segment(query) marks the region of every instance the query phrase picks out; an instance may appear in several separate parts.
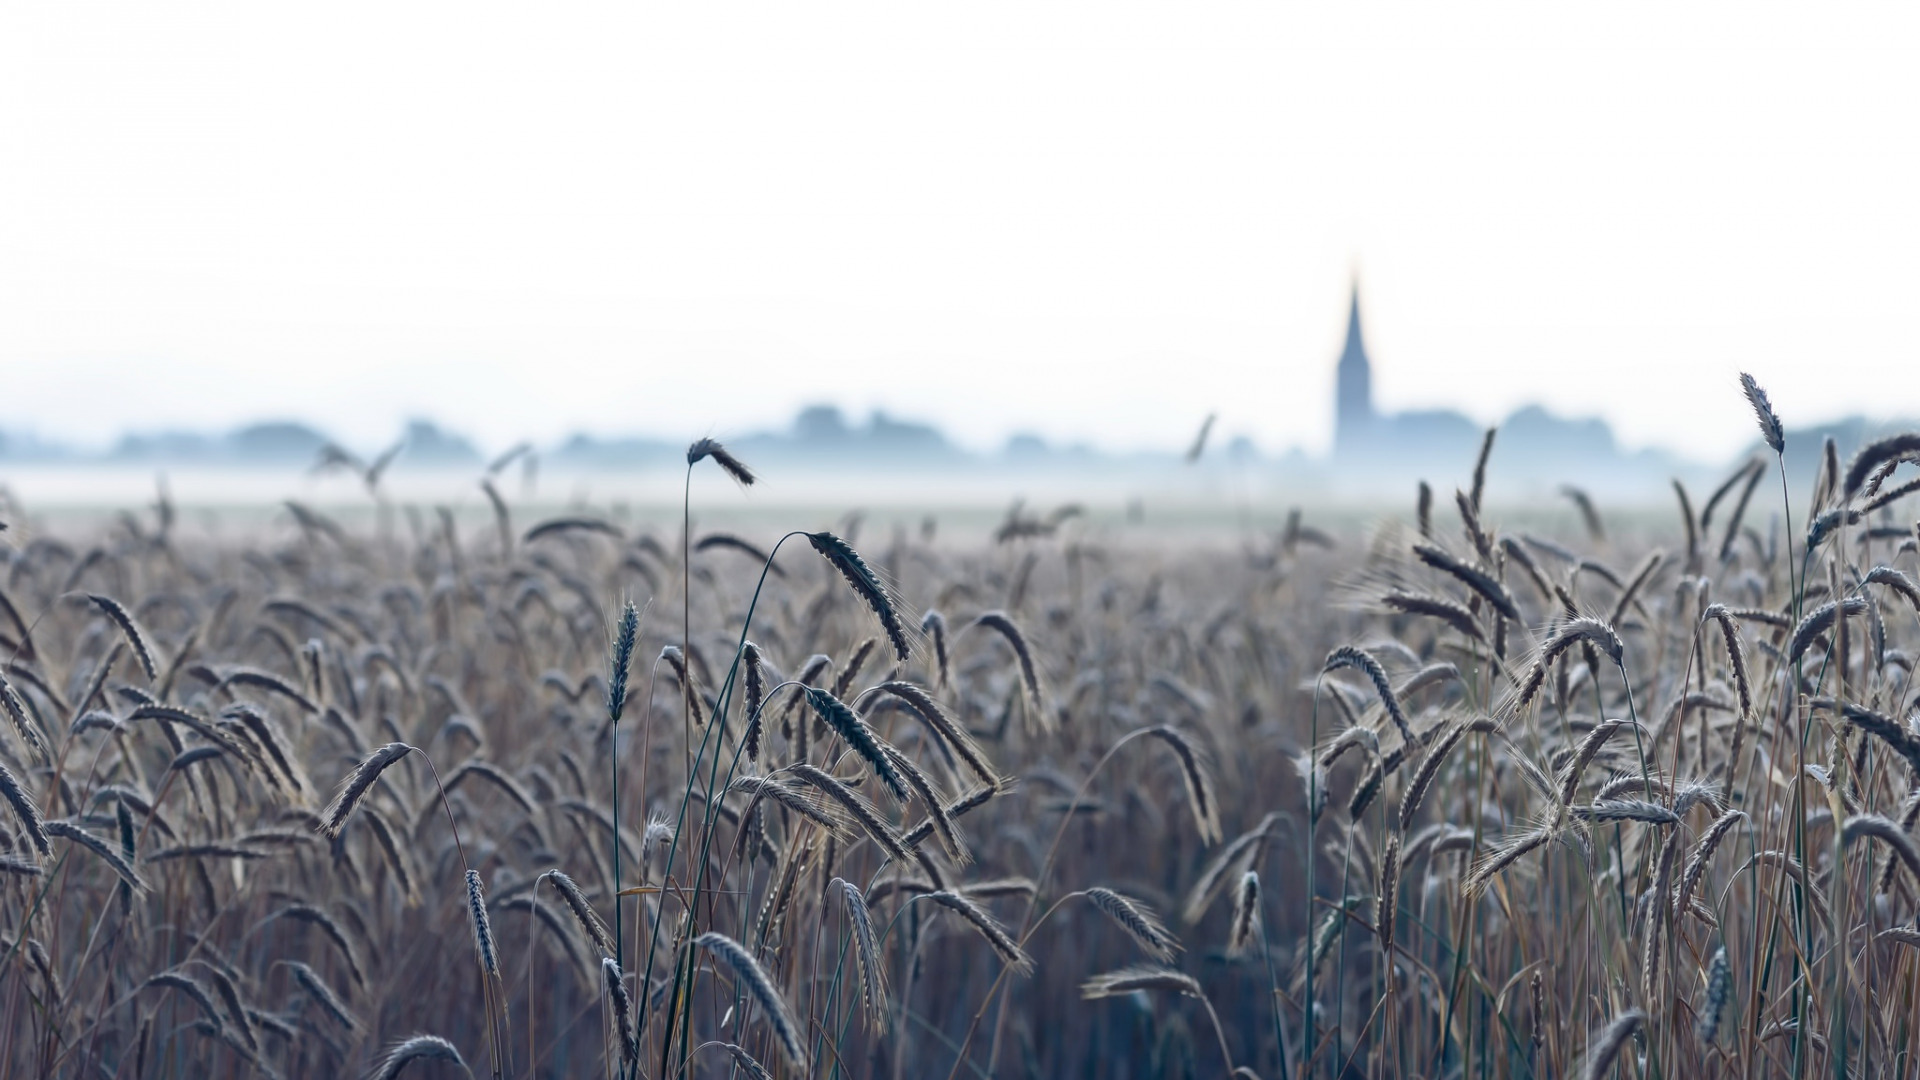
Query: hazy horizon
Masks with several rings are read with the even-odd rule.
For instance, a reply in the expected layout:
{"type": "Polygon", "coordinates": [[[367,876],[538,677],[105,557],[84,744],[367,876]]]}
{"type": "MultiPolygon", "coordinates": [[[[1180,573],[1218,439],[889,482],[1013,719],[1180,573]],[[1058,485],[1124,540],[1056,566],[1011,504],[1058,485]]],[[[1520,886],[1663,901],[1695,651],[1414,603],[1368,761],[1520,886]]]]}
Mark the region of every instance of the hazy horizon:
{"type": "Polygon", "coordinates": [[[338,6],[311,13],[243,6],[109,4],[0,14],[0,317],[0,429],[97,446],[126,431],[224,430],[255,419],[298,419],[365,448],[422,415],[493,448],[574,433],[727,437],[776,427],[816,400],[935,424],[968,449],[992,449],[1017,431],[1114,450],[1183,448],[1206,414],[1270,452],[1325,452],[1348,287],[1358,272],[1381,408],[1457,408],[1484,424],[1534,400],[1563,416],[1604,416],[1627,449],[1660,446],[1697,460],[1724,461],[1754,437],[1734,372],[1755,372],[1790,425],[1912,411],[1886,396],[1920,355],[1920,328],[1902,309],[1920,282],[1917,154],[1904,105],[1920,96],[1920,14],[1626,6],[1590,13],[1492,5],[1311,9],[1006,6],[939,12],[870,5],[760,10],[338,6]]]}

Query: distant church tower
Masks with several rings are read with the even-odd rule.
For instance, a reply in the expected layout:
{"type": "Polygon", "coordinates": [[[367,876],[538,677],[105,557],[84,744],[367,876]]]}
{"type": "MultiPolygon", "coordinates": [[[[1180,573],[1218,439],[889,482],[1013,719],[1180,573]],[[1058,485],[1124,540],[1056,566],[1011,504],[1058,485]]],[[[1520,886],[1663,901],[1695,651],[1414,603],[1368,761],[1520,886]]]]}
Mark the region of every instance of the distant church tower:
{"type": "Polygon", "coordinates": [[[1352,290],[1349,320],[1345,343],[1337,368],[1335,454],[1349,455],[1362,448],[1376,417],[1371,396],[1370,363],[1363,343],[1358,295],[1357,279],[1352,290]]]}

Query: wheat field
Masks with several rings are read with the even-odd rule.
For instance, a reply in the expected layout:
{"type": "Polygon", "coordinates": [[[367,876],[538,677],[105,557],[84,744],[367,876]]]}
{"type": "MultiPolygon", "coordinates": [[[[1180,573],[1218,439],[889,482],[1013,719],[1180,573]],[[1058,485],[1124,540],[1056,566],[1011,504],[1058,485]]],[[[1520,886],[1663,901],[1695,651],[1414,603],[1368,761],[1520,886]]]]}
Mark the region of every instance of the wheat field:
{"type": "Polygon", "coordinates": [[[1831,449],[1811,491],[1790,489],[1765,396],[1749,388],[1769,453],[1658,515],[1612,515],[1580,494],[1510,530],[1484,496],[1487,454],[1470,477],[1408,477],[1409,501],[1360,529],[1322,530],[1300,517],[1237,548],[1144,541],[1076,510],[1015,514],[986,542],[945,542],[932,521],[873,536],[803,521],[756,536],[700,529],[700,511],[754,482],[749,468],[706,439],[687,455],[700,484],[680,516],[619,524],[588,509],[527,521],[488,484],[494,515],[479,527],[426,507],[413,528],[351,528],[295,503],[270,527],[240,538],[183,537],[166,502],[95,529],[38,529],[31,508],[12,507],[1,598],[0,1067],[8,1077],[394,1076],[595,1077],[1912,1077],[1920,1001],[1919,737],[1909,685],[1920,642],[1912,484],[1896,482],[1920,435],[1881,441],[1844,463],[1831,449]]]}

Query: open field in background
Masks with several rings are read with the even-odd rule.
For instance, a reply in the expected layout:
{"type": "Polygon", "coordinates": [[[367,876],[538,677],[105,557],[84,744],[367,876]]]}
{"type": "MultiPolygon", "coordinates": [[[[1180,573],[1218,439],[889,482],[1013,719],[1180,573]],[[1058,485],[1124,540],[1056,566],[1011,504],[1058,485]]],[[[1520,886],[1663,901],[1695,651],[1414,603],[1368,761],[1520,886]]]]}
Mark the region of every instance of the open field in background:
{"type": "Polygon", "coordinates": [[[0,1071],[9,1076],[359,1075],[1011,1077],[1910,1076],[1920,1009],[1920,880],[1911,668],[1920,648],[1912,501],[1891,471],[1919,442],[1876,444],[1782,506],[1778,475],[1764,461],[1662,513],[1475,507],[1476,477],[1432,477],[1434,506],[1359,513],[1216,504],[1188,528],[1129,521],[1120,500],[1049,519],[1065,499],[1036,499],[1006,537],[1004,499],[926,518],[927,505],[876,506],[851,529],[842,503],[757,505],[698,463],[688,560],[679,515],[661,505],[472,500],[456,514],[402,502],[273,509],[207,529],[167,505],[50,517],[16,504],[0,589],[7,722],[0,738],[0,1071]],[[620,632],[627,597],[641,608],[628,649],[620,632]]]}
{"type": "MultiPolygon", "coordinates": [[[[857,519],[869,540],[904,528],[918,537],[931,517],[936,541],[960,545],[989,543],[1011,512],[1044,518],[1071,506],[1078,536],[1096,535],[1104,541],[1224,549],[1269,545],[1296,510],[1317,527],[1344,538],[1363,537],[1382,517],[1411,517],[1418,475],[1385,487],[1325,491],[1220,467],[1174,467],[1094,473],[1003,470],[964,475],[893,470],[858,471],[805,465],[786,471],[766,470],[751,489],[729,496],[727,480],[695,476],[692,508],[696,529],[777,535],[788,528],[837,527],[857,519]]],[[[479,469],[430,468],[393,470],[381,479],[376,498],[355,475],[282,468],[143,467],[88,464],[10,466],[0,472],[0,520],[14,521],[16,546],[39,529],[64,537],[83,537],[112,528],[125,512],[149,513],[161,498],[173,507],[172,535],[179,539],[253,542],[291,530],[288,502],[310,507],[358,535],[413,537],[436,525],[441,511],[451,513],[461,531],[493,531],[494,511],[479,482],[488,478],[522,524],[570,514],[591,514],[632,530],[678,535],[685,473],[542,469],[531,481],[517,468],[490,477],[479,469]]],[[[1495,484],[1487,492],[1489,511],[1517,528],[1550,534],[1579,527],[1575,506],[1554,486],[1495,484]]],[[[1660,483],[1594,496],[1609,520],[1630,532],[1670,526],[1674,494],[1660,483]]],[[[1777,527],[1778,508],[1755,506],[1753,526],[1777,527]]],[[[1443,503],[1451,488],[1434,476],[1443,503]]]]}

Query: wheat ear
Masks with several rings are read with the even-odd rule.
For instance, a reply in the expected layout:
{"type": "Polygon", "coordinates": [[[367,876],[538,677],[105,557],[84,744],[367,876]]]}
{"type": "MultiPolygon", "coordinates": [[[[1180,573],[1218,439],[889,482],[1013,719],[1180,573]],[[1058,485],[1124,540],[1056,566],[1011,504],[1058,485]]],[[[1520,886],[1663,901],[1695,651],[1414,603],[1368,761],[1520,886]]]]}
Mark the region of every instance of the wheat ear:
{"type": "Polygon", "coordinates": [[[766,1015],[789,1063],[805,1075],[808,1059],[802,1039],[803,1033],[790,1008],[765,971],[749,952],[733,939],[717,932],[708,932],[699,936],[694,943],[722,961],[756,1000],[766,1015]]]}

